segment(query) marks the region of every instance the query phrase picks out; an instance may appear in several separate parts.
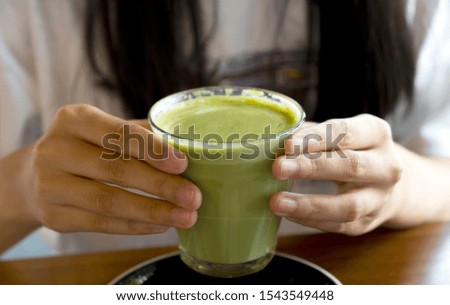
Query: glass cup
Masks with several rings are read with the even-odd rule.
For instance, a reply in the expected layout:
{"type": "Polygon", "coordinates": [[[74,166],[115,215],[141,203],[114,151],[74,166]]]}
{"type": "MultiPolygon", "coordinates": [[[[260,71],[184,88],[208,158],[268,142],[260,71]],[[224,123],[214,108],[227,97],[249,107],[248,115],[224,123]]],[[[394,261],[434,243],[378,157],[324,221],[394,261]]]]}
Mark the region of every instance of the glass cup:
{"type": "MultiPolygon", "coordinates": [[[[275,92],[261,89],[242,87],[222,87],[218,86],[193,89],[177,93],[166,97],[154,104],[149,113],[149,121],[154,134],[188,155],[188,168],[182,175],[200,187],[203,199],[196,224],[190,229],[178,229],[180,255],[185,264],[200,273],[217,277],[235,277],[254,273],[264,268],[273,257],[277,241],[277,233],[281,219],[271,212],[269,205],[270,197],[277,192],[290,190],[292,182],[276,180],[272,173],[272,164],[274,159],[283,152],[284,140],[301,127],[305,117],[304,111],[298,103],[291,98],[275,92]],[[251,99],[256,107],[264,106],[276,109],[287,109],[295,118],[293,126],[276,134],[271,134],[269,124],[261,135],[246,134],[244,125],[241,137],[229,137],[222,139],[225,135],[195,133],[195,112],[193,115],[191,128],[176,132],[167,128],[162,117],[169,111],[176,108],[185,111],[192,102],[200,100],[211,101],[211,107],[221,99],[234,98],[237,116],[239,103],[251,99]]],[[[202,126],[204,131],[209,126],[202,126]]],[[[176,110],[172,115],[176,118],[176,110]]],[[[214,124],[222,124],[216,120],[214,124]]]]}

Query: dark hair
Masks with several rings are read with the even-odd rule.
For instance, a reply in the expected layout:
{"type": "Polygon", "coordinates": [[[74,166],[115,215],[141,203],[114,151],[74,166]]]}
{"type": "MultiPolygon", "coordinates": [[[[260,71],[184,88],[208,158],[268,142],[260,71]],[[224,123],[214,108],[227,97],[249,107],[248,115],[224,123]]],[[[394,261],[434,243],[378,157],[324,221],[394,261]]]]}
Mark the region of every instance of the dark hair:
{"type": "MultiPolygon", "coordinates": [[[[117,90],[135,117],[144,118],[152,103],[164,96],[181,89],[204,85],[204,56],[205,42],[200,40],[202,27],[200,7],[196,0],[134,1],[112,0],[88,1],[86,23],[86,46],[90,63],[103,86],[117,90]],[[188,57],[180,51],[183,46],[183,31],[189,31],[193,41],[192,52],[188,57]],[[112,77],[99,65],[99,59],[94,51],[98,46],[103,48],[112,77]],[[180,22],[183,13],[189,27],[185,30],[180,22]]],[[[320,121],[335,117],[347,117],[362,113],[369,113],[382,117],[391,112],[402,93],[411,100],[415,70],[415,61],[413,47],[405,19],[404,0],[309,0],[310,33],[317,25],[320,29],[319,74],[318,101],[314,119],[320,121]]]]}
{"type": "Polygon", "coordinates": [[[151,105],[159,99],[182,88],[199,85],[201,81],[199,75],[195,75],[189,71],[203,71],[203,51],[200,45],[200,28],[199,7],[196,1],[173,0],[165,1],[132,1],[110,0],[92,0],[87,2],[85,42],[89,61],[94,72],[98,77],[100,85],[110,90],[116,90],[136,118],[141,118],[145,117],[151,105]],[[193,58],[185,58],[181,50],[182,33],[180,31],[182,25],[179,22],[182,13],[187,13],[190,28],[186,29],[191,32],[194,38],[193,58]],[[99,58],[98,47],[106,58],[107,69],[99,64],[106,60],[99,58]],[[187,69],[186,62],[196,67],[187,69]]]}
{"type": "Polygon", "coordinates": [[[404,4],[403,0],[342,0],[336,1],[316,0],[320,16],[319,86],[316,120],[320,121],[334,117],[346,117],[364,113],[369,113],[382,117],[392,111],[402,93],[411,102],[412,98],[415,72],[415,58],[411,38],[406,24],[404,4]]]}

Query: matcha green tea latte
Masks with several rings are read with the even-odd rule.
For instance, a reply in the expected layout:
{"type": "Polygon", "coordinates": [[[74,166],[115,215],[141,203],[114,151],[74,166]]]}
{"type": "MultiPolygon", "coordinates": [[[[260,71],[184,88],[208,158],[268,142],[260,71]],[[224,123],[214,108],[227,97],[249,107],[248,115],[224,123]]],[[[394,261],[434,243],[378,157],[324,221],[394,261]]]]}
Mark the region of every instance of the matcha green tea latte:
{"type": "Polygon", "coordinates": [[[220,277],[236,277],[259,271],[269,263],[274,254],[280,218],[271,212],[269,206],[270,197],[277,192],[289,190],[290,182],[276,180],[272,174],[272,162],[283,150],[283,143],[286,138],[301,127],[304,120],[304,112],[297,102],[283,95],[267,90],[239,87],[207,87],[182,92],[166,97],[155,104],[150,111],[149,118],[154,133],[165,141],[186,153],[188,157],[188,167],[183,175],[199,187],[203,197],[196,224],[189,230],[178,230],[181,258],[189,267],[203,274],[220,277]]]}

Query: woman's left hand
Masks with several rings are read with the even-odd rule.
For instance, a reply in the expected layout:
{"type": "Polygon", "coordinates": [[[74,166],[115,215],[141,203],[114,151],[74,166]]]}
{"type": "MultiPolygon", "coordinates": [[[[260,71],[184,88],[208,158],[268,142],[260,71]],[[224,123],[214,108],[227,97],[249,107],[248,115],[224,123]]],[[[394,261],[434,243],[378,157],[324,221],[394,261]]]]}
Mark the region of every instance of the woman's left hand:
{"type": "Polygon", "coordinates": [[[402,176],[403,166],[398,154],[398,145],[393,142],[390,126],[386,121],[368,114],[363,114],[352,118],[344,119],[334,119],[318,124],[311,124],[296,132],[285,144],[285,155],[281,156],[274,162],[273,173],[279,180],[295,179],[318,180],[330,180],[338,183],[338,193],[334,195],[309,195],[286,192],[276,193],[271,200],[271,208],[273,212],[298,223],[325,231],[342,233],[350,235],[357,235],[365,233],[384,223],[396,213],[396,206],[393,202],[393,193],[402,176]]]}

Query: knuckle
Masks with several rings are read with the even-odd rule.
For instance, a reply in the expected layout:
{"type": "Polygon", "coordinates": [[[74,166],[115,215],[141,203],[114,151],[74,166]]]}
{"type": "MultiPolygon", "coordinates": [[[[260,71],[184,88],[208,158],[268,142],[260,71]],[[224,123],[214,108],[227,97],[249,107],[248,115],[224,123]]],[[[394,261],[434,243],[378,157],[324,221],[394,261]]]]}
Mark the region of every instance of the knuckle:
{"type": "Polygon", "coordinates": [[[297,143],[299,142],[297,139],[289,138],[284,141],[284,149],[286,156],[292,158],[292,156],[298,156],[301,152],[301,146],[297,143]]]}
{"type": "Polygon", "coordinates": [[[54,124],[59,125],[59,123],[63,123],[66,122],[71,119],[74,113],[74,105],[65,105],[58,109],[55,115],[54,122],[54,124]]]}
{"type": "Polygon", "coordinates": [[[359,236],[365,233],[365,231],[363,231],[359,224],[352,223],[348,222],[350,223],[340,223],[336,225],[336,229],[335,232],[349,236],[356,237],[354,236],[359,236]]]}
{"type": "Polygon", "coordinates": [[[91,221],[91,226],[93,230],[93,231],[100,232],[108,232],[109,225],[109,221],[107,218],[99,217],[94,217],[91,221]]]}
{"type": "Polygon", "coordinates": [[[84,106],[81,104],[68,104],[70,105],[65,105],[58,109],[55,116],[55,122],[66,122],[67,120],[71,120],[71,119],[79,114],[79,113],[84,111],[83,108],[84,106]]]}
{"type": "Polygon", "coordinates": [[[69,105],[62,106],[57,112],[57,117],[67,118],[74,117],[82,117],[92,112],[95,107],[91,105],[87,104],[67,104],[69,105]]]}
{"type": "Polygon", "coordinates": [[[146,216],[145,219],[147,223],[156,224],[162,224],[164,221],[161,212],[160,207],[159,207],[156,205],[151,204],[147,207],[145,215],[146,216]]]}
{"type": "Polygon", "coordinates": [[[94,106],[86,104],[68,104],[58,109],[56,113],[54,118],[53,125],[60,126],[58,127],[70,126],[74,124],[81,119],[87,118],[93,114],[97,110],[94,106]]]}
{"type": "Polygon", "coordinates": [[[349,165],[348,169],[348,173],[349,177],[353,179],[357,179],[363,176],[366,172],[367,165],[364,159],[361,155],[357,153],[354,153],[349,156],[348,161],[349,165]]]}
{"type": "Polygon", "coordinates": [[[160,196],[165,199],[169,201],[174,193],[171,189],[170,184],[171,186],[170,179],[168,176],[162,175],[162,176],[154,180],[154,186],[156,194],[154,195],[160,196]]]}
{"type": "Polygon", "coordinates": [[[392,156],[393,156],[392,163],[390,168],[390,172],[389,172],[391,180],[392,183],[395,184],[401,180],[403,173],[403,167],[402,162],[400,158],[397,154],[393,153],[392,156]]]}
{"type": "Polygon", "coordinates": [[[392,139],[392,130],[390,124],[385,120],[376,116],[369,114],[361,114],[356,117],[358,117],[362,120],[369,130],[371,130],[376,131],[376,135],[377,141],[384,141],[388,139],[392,139]]]}
{"type": "Polygon", "coordinates": [[[299,153],[312,154],[320,149],[320,143],[321,139],[319,135],[312,133],[314,134],[309,134],[303,137],[301,143],[299,139],[291,139],[293,140],[291,141],[295,144],[294,151],[297,155],[301,154],[299,153]],[[298,142],[294,143],[295,140],[298,142]]]}
{"type": "Polygon", "coordinates": [[[393,183],[397,183],[401,178],[403,173],[403,169],[402,167],[398,165],[394,165],[391,170],[391,178],[393,183]]]}
{"type": "Polygon", "coordinates": [[[63,169],[68,161],[73,157],[73,152],[70,146],[63,137],[56,136],[52,135],[46,135],[35,143],[32,149],[30,158],[32,169],[36,172],[34,173],[39,173],[43,171],[48,172],[63,169]]]}
{"type": "Polygon", "coordinates": [[[64,223],[63,218],[59,217],[59,216],[54,210],[47,206],[41,206],[40,210],[39,211],[39,217],[42,224],[44,226],[53,230],[57,232],[64,233],[69,232],[71,231],[69,227],[64,223]]]}
{"type": "MultiPolygon", "coordinates": [[[[126,141],[127,136],[139,142],[141,139],[139,137],[143,136],[142,135],[140,131],[141,131],[141,127],[140,126],[136,124],[132,124],[132,123],[128,121],[126,122],[118,122],[114,123],[112,130],[113,133],[121,136],[124,137],[123,141],[126,141]]],[[[146,138],[142,137],[142,140],[146,140],[144,139],[146,138]]]]}
{"type": "Polygon", "coordinates": [[[332,119],[328,121],[331,125],[331,131],[334,137],[342,137],[339,142],[339,146],[344,147],[351,147],[351,140],[352,140],[350,128],[349,124],[347,119],[332,119]]]}
{"type": "Polygon", "coordinates": [[[48,161],[51,157],[53,151],[50,146],[47,140],[45,138],[43,139],[39,140],[33,148],[32,155],[33,160],[33,164],[37,167],[45,167],[46,166],[48,161]]]}
{"type": "Polygon", "coordinates": [[[142,231],[142,225],[139,223],[135,221],[131,220],[127,220],[126,223],[127,231],[132,234],[138,233],[142,231]]]}
{"type": "Polygon", "coordinates": [[[360,218],[362,216],[363,212],[363,206],[361,202],[358,198],[352,198],[347,201],[347,211],[345,217],[345,221],[348,222],[354,222],[360,218]]]}
{"type": "Polygon", "coordinates": [[[117,184],[122,184],[125,180],[125,172],[126,166],[123,160],[119,158],[118,159],[112,160],[107,160],[105,161],[106,171],[108,182],[114,183],[117,184]]]}
{"type": "MultiPolygon", "coordinates": [[[[310,218],[315,218],[319,215],[321,214],[321,208],[320,203],[314,200],[311,200],[310,203],[310,210],[307,216],[305,217],[310,218]]],[[[298,200],[295,201],[298,203],[298,200]]]]}
{"type": "MultiPolygon", "coordinates": [[[[112,133],[120,136],[124,136],[126,127],[124,126],[129,126],[131,126],[126,124],[120,123],[116,124],[112,130],[112,133]]],[[[130,127],[127,127],[128,128],[130,127]]],[[[131,131],[130,132],[131,134],[131,131]]]]}
{"type": "Polygon", "coordinates": [[[348,224],[346,223],[337,223],[333,225],[333,229],[332,227],[329,231],[341,234],[347,234],[348,230],[348,224]]]}
{"type": "MultiPolygon", "coordinates": [[[[316,176],[318,174],[319,170],[319,163],[320,163],[319,159],[311,158],[306,158],[309,160],[308,165],[309,163],[309,167],[307,171],[306,172],[306,178],[312,178],[316,176]]],[[[302,168],[300,165],[298,159],[296,163],[297,165],[297,171],[298,173],[301,167],[302,169],[304,172],[305,170],[303,166],[302,168]]]]}
{"type": "Polygon", "coordinates": [[[367,114],[362,114],[361,116],[368,122],[372,128],[373,126],[373,130],[377,130],[383,138],[388,138],[392,137],[392,132],[390,124],[385,120],[373,115],[367,114]]]}
{"type": "Polygon", "coordinates": [[[103,214],[110,214],[114,207],[114,197],[113,192],[102,192],[104,193],[99,193],[95,195],[93,200],[94,208],[99,212],[103,214]]]}
{"type": "Polygon", "coordinates": [[[332,126],[332,128],[334,132],[347,134],[349,131],[349,127],[348,123],[346,119],[332,119],[328,121],[332,126]]]}
{"type": "Polygon", "coordinates": [[[382,119],[378,118],[377,118],[379,126],[380,127],[376,127],[382,132],[382,135],[386,138],[391,138],[392,136],[392,131],[391,127],[388,122],[382,119]]]}

